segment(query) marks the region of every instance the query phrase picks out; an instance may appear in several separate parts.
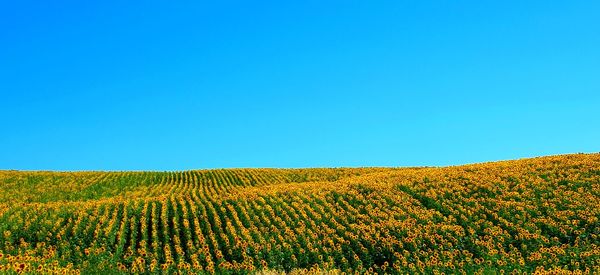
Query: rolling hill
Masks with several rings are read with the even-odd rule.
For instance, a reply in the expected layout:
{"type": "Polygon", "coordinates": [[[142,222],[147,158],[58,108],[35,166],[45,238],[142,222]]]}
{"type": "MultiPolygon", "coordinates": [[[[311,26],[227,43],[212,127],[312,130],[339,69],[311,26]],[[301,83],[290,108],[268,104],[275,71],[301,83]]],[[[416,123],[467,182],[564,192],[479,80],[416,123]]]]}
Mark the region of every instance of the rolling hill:
{"type": "Polygon", "coordinates": [[[412,273],[540,272],[577,271],[592,273],[600,272],[600,154],[574,154],[448,167],[402,168],[232,169],[202,170],[174,172],[98,172],[0,171],[0,272],[113,273],[160,273],[164,272],[223,273],[250,273],[266,271],[305,272],[412,273]]]}

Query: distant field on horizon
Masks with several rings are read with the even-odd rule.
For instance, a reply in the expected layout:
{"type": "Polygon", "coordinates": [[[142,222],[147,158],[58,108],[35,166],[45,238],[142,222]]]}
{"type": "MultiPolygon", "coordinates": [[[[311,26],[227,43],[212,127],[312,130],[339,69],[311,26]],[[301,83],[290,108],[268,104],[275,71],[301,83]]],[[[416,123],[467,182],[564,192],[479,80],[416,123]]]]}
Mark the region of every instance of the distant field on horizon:
{"type": "Polygon", "coordinates": [[[0,272],[133,273],[189,272],[242,274],[269,271],[298,273],[330,271],[335,272],[381,273],[488,272],[582,271],[595,274],[600,268],[600,153],[562,155],[441,167],[289,168],[214,169],[164,172],[135,171],[109,172],[93,171],[65,172],[0,170],[0,272]]]}
{"type": "Polygon", "coordinates": [[[113,173],[116,172],[149,172],[153,173],[158,172],[180,172],[224,170],[256,169],[291,170],[326,169],[366,169],[370,168],[381,169],[395,169],[418,168],[443,168],[491,163],[510,162],[531,159],[574,155],[579,155],[600,154],[600,152],[578,152],[576,153],[552,154],[541,156],[530,156],[502,159],[493,159],[476,162],[471,162],[444,164],[437,165],[433,164],[411,165],[373,165],[327,166],[265,166],[215,167],[202,167],[187,169],[75,169],[71,170],[67,169],[4,169],[0,168],[0,172],[26,172],[33,173],[40,172],[63,173],[78,173],[101,172],[113,173]]]}

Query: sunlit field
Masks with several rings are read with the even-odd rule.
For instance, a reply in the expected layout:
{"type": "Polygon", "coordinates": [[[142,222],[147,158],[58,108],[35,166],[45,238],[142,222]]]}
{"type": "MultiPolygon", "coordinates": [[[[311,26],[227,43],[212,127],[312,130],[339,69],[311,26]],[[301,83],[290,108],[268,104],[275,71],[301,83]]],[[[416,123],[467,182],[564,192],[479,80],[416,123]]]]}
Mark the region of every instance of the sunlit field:
{"type": "Polygon", "coordinates": [[[203,170],[176,172],[36,172],[0,171],[0,272],[59,273],[222,273],[289,272],[303,274],[308,272],[361,273],[496,273],[562,271],[600,272],[600,154],[577,154],[439,168],[241,169],[203,170]]]}

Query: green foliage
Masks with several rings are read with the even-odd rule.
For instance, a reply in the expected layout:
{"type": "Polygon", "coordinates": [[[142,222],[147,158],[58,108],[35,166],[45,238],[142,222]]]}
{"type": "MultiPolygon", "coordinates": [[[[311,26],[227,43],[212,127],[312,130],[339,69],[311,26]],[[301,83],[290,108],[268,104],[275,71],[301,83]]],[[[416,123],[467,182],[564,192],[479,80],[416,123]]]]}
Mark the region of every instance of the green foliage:
{"type": "Polygon", "coordinates": [[[336,271],[391,273],[456,273],[461,270],[467,273],[538,272],[578,271],[597,272],[600,265],[600,196],[600,154],[580,154],[441,168],[236,169],[227,169],[175,172],[32,172],[0,171],[0,273],[41,272],[104,274],[192,272],[201,273],[245,274],[268,270],[298,273],[336,271]]]}

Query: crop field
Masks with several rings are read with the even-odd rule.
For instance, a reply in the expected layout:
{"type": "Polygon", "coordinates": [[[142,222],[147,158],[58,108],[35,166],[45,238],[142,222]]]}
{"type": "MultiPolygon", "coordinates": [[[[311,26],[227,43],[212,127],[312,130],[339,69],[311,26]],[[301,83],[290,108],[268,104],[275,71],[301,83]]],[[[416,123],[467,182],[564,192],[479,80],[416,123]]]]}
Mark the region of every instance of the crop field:
{"type": "Polygon", "coordinates": [[[449,167],[395,168],[237,169],[203,170],[175,172],[38,172],[0,171],[0,273],[194,273],[241,274],[261,272],[318,273],[472,273],[600,272],[600,154],[575,154],[449,167]]]}

